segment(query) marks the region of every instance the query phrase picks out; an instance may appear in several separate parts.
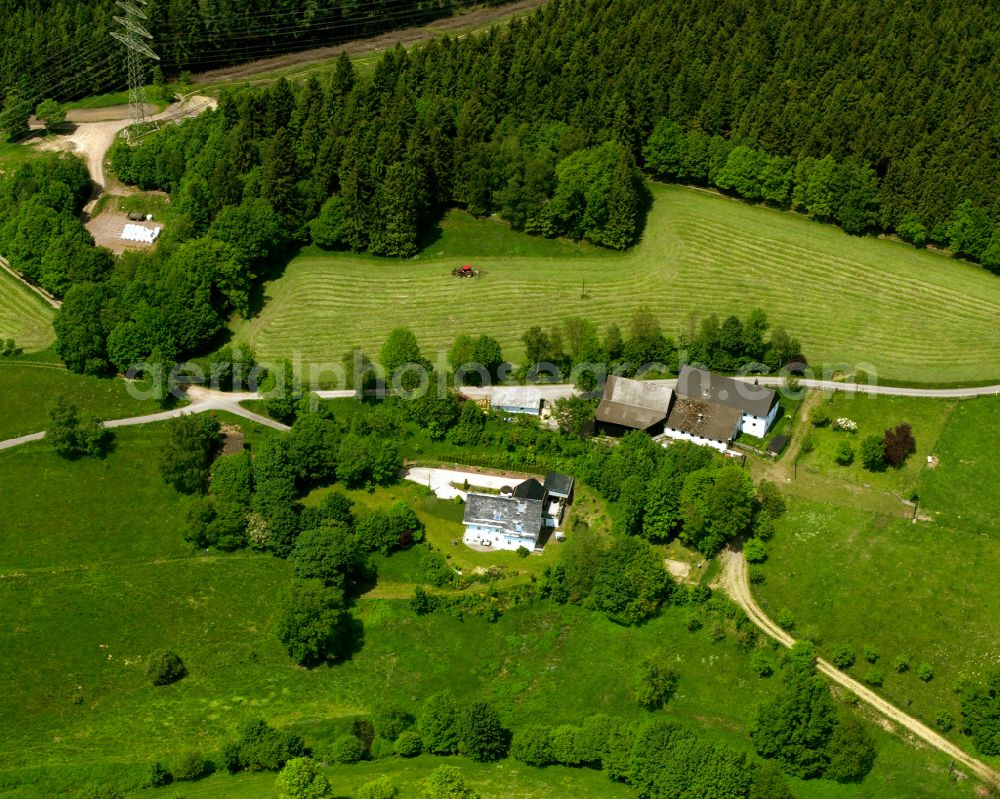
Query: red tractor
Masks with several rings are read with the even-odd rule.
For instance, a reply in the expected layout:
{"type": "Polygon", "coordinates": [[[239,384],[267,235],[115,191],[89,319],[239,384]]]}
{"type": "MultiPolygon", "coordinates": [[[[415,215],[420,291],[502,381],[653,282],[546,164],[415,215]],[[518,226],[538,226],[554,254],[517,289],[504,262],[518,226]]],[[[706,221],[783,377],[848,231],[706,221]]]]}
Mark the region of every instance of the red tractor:
{"type": "Polygon", "coordinates": [[[479,270],[474,269],[471,264],[465,264],[456,268],[452,272],[453,276],[464,278],[475,278],[479,276],[479,270]]]}

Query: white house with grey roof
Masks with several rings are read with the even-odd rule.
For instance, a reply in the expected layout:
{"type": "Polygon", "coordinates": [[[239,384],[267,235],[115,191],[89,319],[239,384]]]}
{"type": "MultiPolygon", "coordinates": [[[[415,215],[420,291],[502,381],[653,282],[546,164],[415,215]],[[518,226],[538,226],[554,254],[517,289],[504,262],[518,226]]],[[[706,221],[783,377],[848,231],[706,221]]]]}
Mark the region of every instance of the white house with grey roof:
{"type": "Polygon", "coordinates": [[[541,414],[542,400],[541,391],[537,388],[526,386],[498,386],[493,389],[491,397],[491,408],[508,413],[536,415],[541,414]]]}
{"type": "Polygon", "coordinates": [[[566,505],[572,496],[573,478],[553,473],[546,478],[545,485],[532,477],[517,484],[510,496],[468,492],[463,521],[466,527],[463,540],[466,545],[479,549],[517,550],[522,546],[530,550],[542,549],[545,529],[559,526],[566,505]],[[548,492],[547,485],[553,485],[554,493],[548,492]]]}

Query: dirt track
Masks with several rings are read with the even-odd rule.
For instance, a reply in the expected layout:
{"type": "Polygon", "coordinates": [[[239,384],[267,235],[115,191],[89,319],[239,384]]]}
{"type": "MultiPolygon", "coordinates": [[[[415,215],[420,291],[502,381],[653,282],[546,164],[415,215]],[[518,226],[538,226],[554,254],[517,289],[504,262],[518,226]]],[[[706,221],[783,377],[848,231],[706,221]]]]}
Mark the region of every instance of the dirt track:
{"type": "MultiPolygon", "coordinates": [[[[817,659],[817,670],[834,682],[853,693],[893,723],[897,724],[967,768],[987,784],[1000,788],[1000,773],[972,756],[922,723],[908,715],[823,659],[817,659]]],[[[746,613],[756,626],[785,646],[790,648],[796,640],[768,617],[758,605],[752,594],[747,577],[746,563],[741,553],[728,549],[720,556],[723,568],[719,583],[722,588],[746,613]]]]}
{"type": "Polygon", "coordinates": [[[402,29],[367,38],[344,42],[336,45],[302,51],[204,72],[193,77],[194,83],[203,85],[245,80],[261,73],[332,59],[342,52],[355,56],[392,48],[397,44],[407,46],[435,38],[445,33],[485,24],[529,12],[544,5],[547,0],[519,0],[505,5],[485,7],[433,21],[423,26],[402,29]]]}
{"type": "MultiPolygon", "coordinates": [[[[66,115],[66,122],[77,123],[101,122],[128,119],[130,112],[130,105],[123,105],[107,106],[99,108],[73,109],[68,111],[66,115]]],[[[146,103],[146,114],[153,117],[157,112],[157,107],[146,103]]]]}
{"type": "MultiPolygon", "coordinates": [[[[128,106],[94,109],[101,112],[106,116],[118,108],[119,118],[98,122],[80,122],[72,134],[52,138],[39,145],[41,149],[74,152],[86,157],[91,178],[98,188],[94,198],[104,190],[105,182],[103,167],[103,160],[119,132],[129,125],[128,106]]],[[[196,95],[184,98],[181,102],[172,105],[151,119],[162,121],[172,121],[199,114],[205,109],[216,105],[216,99],[196,95]]]]}

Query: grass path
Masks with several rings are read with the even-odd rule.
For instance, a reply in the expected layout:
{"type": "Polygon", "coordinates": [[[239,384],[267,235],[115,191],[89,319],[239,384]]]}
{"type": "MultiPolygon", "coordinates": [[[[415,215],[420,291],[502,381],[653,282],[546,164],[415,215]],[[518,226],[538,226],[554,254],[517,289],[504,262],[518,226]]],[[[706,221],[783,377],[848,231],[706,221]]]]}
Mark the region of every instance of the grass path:
{"type": "Polygon", "coordinates": [[[745,313],[751,306],[765,307],[772,321],[800,338],[812,364],[868,365],[880,378],[930,383],[1000,378],[1000,364],[990,355],[1000,349],[1000,280],[978,267],[890,240],[852,237],[835,228],[795,215],[677,186],[651,184],[654,200],[643,239],[630,253],[616,254],[583,244],[537,239],[512,232],[498,221],[478,221],[457,211],[444,219],[440,236],[412,260],[398,261],[306,248],[265,291],[266,303],[257,317],[234,324],[238,339],[252,344],[260,355],[269,359],[299,353],[305,361],[335,362],[354,345],[376,354],[388,331],[401,324],[413,327],[427,356],[448,348],[458,333],[489,333],[499,339],[508,358],[520,357],[520,336],[527,328],[581,314],[599,323],[626,322],[637,305],[650,305],[670,332],[682,332],[707,313],[745,313]],[[468,261],[484,270],[480,280],[460,281],[449,276],[450,268],[468,261]]]}
{"type": "MultiPolygon", "coordinates": [[[[816,664],[818,671],[868,704],[885,717],[961,764],[973,772],[977,777],[993,787],[1000,788],[1000,772],[969,754],[916,719],[910,716],[828,662],[819,657],[816,664]]],[[[783,645],[789,648],[795,644],[795,639],[768,617],[756,602],[750,589],[745,561],[740,553],[728,550],[722,554],[724,570],[721,580],[722,586],[732,599],[743,608],[756,626],[783,645]]]]}

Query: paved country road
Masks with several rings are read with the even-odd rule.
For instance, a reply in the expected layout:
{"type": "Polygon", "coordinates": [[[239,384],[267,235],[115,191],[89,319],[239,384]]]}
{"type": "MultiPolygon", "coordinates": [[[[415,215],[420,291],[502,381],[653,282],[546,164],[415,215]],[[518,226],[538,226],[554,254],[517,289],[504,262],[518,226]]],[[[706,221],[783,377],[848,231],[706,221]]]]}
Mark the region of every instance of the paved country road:
{"type": "MultiPolygon", "coordinates": [[[[968,754],[963,750],[916,719],[910,716],[828,662],[820,658],[816,663],[817,670],[834,682],[850,691],[877,711],[892,723],[897,724],[967,768],[988,784],[1000,788],[1000,772],[968,754]]],[[[787,647],[791,647],[796,640],[766,615],[753,597],[747,577],[746,563],[741,553],[728,549],[720,555],[723,567],[720,586],[747,614],[753,623],[765,633],[787,647]]]]}
{"type": "MultiPolygon", "coordinates": [[[[803,378],[799,380],[799,385],[804,388],[862,394],[873,396],[900,396],[950,399],[1000,395],[1000,385],[995,385],[960,388],[934,389],[887,386],[803,378]]],[[[578,393],[572,385],[568,384],[537,385],[544,400],[552,400],[578,393]]],[[[784,377],[743,377],[735,378],[743,382],[752,383],[756,380],[760,385],[778,388],[785,384],[784,377]]],[[[467,396],[476,397],[488,396],[493,389],[467,387],[462,390],[467,396]]],[[[649,382],[675,388],[677,379],[653,380],[649,382]]]]}
{"type": "MultiPolygon", "coordinates": [[[[106,428],[115,428],[153,423],[163,421],[185,415],[213,411],[222,411],[231,413],[274,429],[285,431],[290,430],[288,426],[242,407],[241,402],[261,398],[258,393],[229,393],[214,391],[193,386],[186,392],[192,403],[183,407],[142,416],[111,420],[104,422],[106,428]]],[[[0,450],[10,449],[21,444],[42,439],[45,432],[41,432],[10,439],[0,442],[0,450]]],[[[349,396],[353,396],[353,392],[345,392],[349,396]]]]}
{"type": "MultiPolygon", "coordinates": [[[[262,394],[254,392],[231,393],[216,391],[192,385],[186,390],[191,404],[181,408],[143,416],[105,421],[105,427],[113,428],[157,422],[187,414],[216,410],[225,411],[278,430],[289,430],[288,426],[243,408],[241,402],[262,399],[262,394]]],[[[874,396],[899,396],[956,399],[1000,395],[1000,385],[946,389],[926,389],[846,383],[842,382],[802,379],[800,385],[806,388],[867,394],[874,396]]],[[[537,386],[543,399],[549,402],[579,393],[571,384],[549,384],[537,386]]],[[[43,438],[43,432],[0,441],[0,451],[43,438]]],[[[353,390],[324,390],[314,392],[320,399],[341,399],[357,396],[353,390]]],[[[487,398],[491,396],[493,388],[463,387],[462,394],[472,398],[487,398]]],[[[761,385],[780,386],[784,381],[780,378],[756,378],[761,385]]],[[[649,381],[674,387],[677,380],[649,381]]],[[[747,383],[755,378],[740,378],[747,383]]]]}

